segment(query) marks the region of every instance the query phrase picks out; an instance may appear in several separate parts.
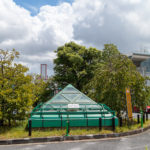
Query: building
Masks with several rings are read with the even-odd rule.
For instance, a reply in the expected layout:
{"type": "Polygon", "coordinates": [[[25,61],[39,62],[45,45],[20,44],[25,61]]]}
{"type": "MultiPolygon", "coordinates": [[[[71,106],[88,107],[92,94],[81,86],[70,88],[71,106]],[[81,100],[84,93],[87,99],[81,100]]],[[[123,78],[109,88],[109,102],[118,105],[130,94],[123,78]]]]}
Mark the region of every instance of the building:
{"type": "Polygon", "coordinates": [[[130,56],[129,57],[137,67],[137,68],[140,67],[141,63],[150,58],[150,53],[134,53],[130,56]]]}
{"type": "MultiPolygon", "coordinates": [[[[150,53],[134,53],[130,56],[129,57],[133,62],[136,66],[138,71],[144,76],[149,76],[150,78],[150,53]]],[[[150,81],[147,81],[147,85],[149,85],[150,87],[150,81]]]]}

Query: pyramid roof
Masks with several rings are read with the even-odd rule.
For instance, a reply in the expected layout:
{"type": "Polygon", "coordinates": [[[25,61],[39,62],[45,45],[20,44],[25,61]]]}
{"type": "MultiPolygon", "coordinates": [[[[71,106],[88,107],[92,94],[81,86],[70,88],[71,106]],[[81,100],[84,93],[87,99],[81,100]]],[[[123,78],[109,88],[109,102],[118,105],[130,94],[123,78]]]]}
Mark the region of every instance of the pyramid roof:
{"type": "Polygon", "coordinates": [[[96,102],[91,99],[83,93],[76,89],[75,87],[70,84],[66,86],[63,90],[58,93],[50,100],[45,103],[46,104],[97,104],[96,102]]]}

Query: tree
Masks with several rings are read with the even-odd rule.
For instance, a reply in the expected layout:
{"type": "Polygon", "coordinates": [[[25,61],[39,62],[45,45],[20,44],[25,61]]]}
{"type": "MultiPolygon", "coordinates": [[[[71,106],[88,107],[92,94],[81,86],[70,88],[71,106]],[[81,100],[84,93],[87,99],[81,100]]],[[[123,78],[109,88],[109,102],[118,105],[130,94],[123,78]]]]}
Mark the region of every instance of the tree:
{"type": "Polygon", "coordinates": [[[55,92],[59,90],[57,85],[54,80],[53,77],[48,77],[50,78],[46,81],[45,86],[45,88],[41,94],[39,99],[41,102],[45,102],[52,98],[55,94],[55,92]]]}
{"type": "Polygon", "coordinates": [[[43,102],[45,102],[54,96],[55,87],[55,83],[52,77],[51,77],[46,81],[42,80],[40,76],[35,74],[32,74],[32,81],[34,85],[33,92],[35,97],[35,101],[33,105],[34,106],[35,106],[40,103],[43,102]]]}
{"type": "Polygon", "coordinates": [[[3,125],[4,121],[9,121],[9,125],[11,124],[11,120],[16,120],[24,119],[26,115],[27,112],[32,108],[32,104],[34,100],[34,96],[32,92],[33,83],[32,85],[31,80],[32,79],[30,75],[25,75],[28,70],[28,68],[23,66],[20,64],[18,64],[14,63],[14,59],[19,57],[19,53],[13,49],[12,51],[8,51],[0,50],[0,111],[1,117],[0,115],[1,122],[3,125]]]}
{"type": "Polygon", "coordinates": [[[139,72],[137,72],[136,67],[128,57],[120,53],[115,45],[111,44],[106,44],[102,53],[102,55],[101,62],[97,65],[97,69],[95,71],[94,76],[90,83],[87,86],[89,90],[89,94],[92,98],[96,99],[96,101],[104,103],[112,108],[112,109],[117,111],[119,116],[121,111],[126,111],[126,103],[125,88],[130,88],[132,92],[132,103],[133,103],[140,107],[144,107],[144,106],[147,102],[149,90],[147,86],[146,88],[145,82],[146,80],[145,78],[141,76],[139,72]]]}
{"type": "Polygon", "coordinates": [[[68,84],[72,84],[73,85],[80,90],[83,90],[83,86],[88,83],[91,78],[93,77],[96,64],[100,61],[101,57],[101,51],[100,51],[95,48],[89,47],[91,48],[87,48],[83,46],[77,44],[73,42],[69,42],[71,43],[66,43],[65,45],[60,47],[56,50],[57,56],[57,57],[54,61],[55,66],[54,69],[55,74],[54,77],[55,80],[62,88],[68,84]]]}

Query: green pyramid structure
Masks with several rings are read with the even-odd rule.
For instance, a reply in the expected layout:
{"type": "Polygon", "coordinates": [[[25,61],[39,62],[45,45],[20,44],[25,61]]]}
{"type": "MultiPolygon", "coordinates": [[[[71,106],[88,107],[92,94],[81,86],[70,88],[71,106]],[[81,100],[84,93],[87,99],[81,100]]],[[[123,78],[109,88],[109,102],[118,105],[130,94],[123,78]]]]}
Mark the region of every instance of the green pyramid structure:
{"type": "MultiPolygon", "coordinates": [[[[112,122],[112,117],[114,117],[115,116],[110,108],[103,104],[98,104],[83,93],[78,90],[73,86],[70,84],[63,89],[63,90],[56,94],[53,98],[46,102],[35,107],[31,113],[30,121],[31,119],[32,121],[32,126],[35,127],[64,127],[66,126],[66,122],[69,118],[71,127],[78,126],[99,126],[99,118],[102,118],[103,122],[102,125],[105,126],[111,126],[112,122]]],[[[118,125],[117,120],[118,122],[117,116],[115,119],[116,125],[118,125]]]]}

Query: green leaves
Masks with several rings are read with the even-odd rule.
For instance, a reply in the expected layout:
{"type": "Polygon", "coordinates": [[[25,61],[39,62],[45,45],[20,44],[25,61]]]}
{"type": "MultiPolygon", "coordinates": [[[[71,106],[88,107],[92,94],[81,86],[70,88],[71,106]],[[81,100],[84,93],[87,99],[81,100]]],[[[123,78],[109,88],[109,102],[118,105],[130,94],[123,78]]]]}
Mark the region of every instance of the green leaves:
{"type": "Polygon", "coordinates": [[[55,66],[54,69],[55,73],[54,78],[55,80],[62,88],[68,84],[72,84],[80,90],[83,90],[83,86],[89,82],[89,81],[93,76],[93,75],[97,62],[99,62],[101,58],[101,51],[98,50],[94,48],[88,48],[88,49],[83,46],[77,44],[73,42],[69,42],[71,43],[66,43],[64,46],[60,47],[56,50],[57,56],[57,57],[54,61],[55,66]]]}
{"type": "Polygon", "coordinates": [[[104,103],[109,106],[120,114],[121,111],[126,111],[126,105],[125,88],[129,86],[132,91],[132,103],[135,105],[144,107],[148,98],[147,95],[148,97],[149,90],[145,90],[148,88],[145,85],[145,78],[140,75],[141,74],[137,72],[136,68],[132,62],[127,56],[123,55],[118,51],[116,46],[112,44],[106,44],[102,53],[101,61],[97,64],[97,67],[94,73],[94,76],[89,84],[88,84],[86,89],[89,89],[88,94],[93,98],[100,102],[104,103]],[[93,87],[94,91],[93,93],[92,89],[93,87]]]}
{"type": "Polygon", "coordinates": [[[14,59],[19,57],[19,53],[13,49],[12,51],[8,51],[0,50],[0,96],[0,119],[4,121],[14,119],[23,119],[26,117],[26,113],[28,110],[29,112],[34,101],[34,96],[32,92],[32,89],[33,85],[31,81],[31,79],[32,79],[30,75],[25,75],[25,74],[28,70],[28,68],[19,64],[17,64],[13,63],[14,59]]]}
{"type": "Polygon", "coordinates": [[[137,73],[136,67],[128,57],[120,53],[115,45],[111,44],[105,44],[102,52],[94,48],[90,47],[91,48],[86,48],[73,42],[64,44],[66,45],[59,47],[56,51],[57,57],[54,61],[55,66],[54,69],[55,73],[54,78],[57,83],[63,88],[66,85],[70,83],[72,84],[80,90],[87,92],[89,96],[98,101],[104,103],[109,106],[120,114],[120,111],[126,111],[126,105],[125,88],[130,87],[132,94],[132,103],[140,107],[145,105],[149,103],[150,89],[145,86],[146,78],[142,77],[138,71],[137,73]]]}
{"type": "Polygon", "coordinates": [[[32,92],[34,95],[34,101],[35,99],[33,106],[36,106],[38,103],[45,102],[51,98],[53,96],[55,88],[55,81],[54,83],[53,78],[49,78],[46,82],[41,79],[39,75],[34,75],[33,73],[32,78],[33,85],[32,92]]]}

